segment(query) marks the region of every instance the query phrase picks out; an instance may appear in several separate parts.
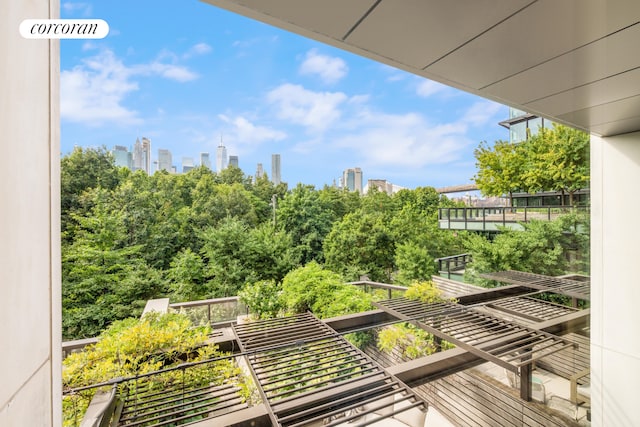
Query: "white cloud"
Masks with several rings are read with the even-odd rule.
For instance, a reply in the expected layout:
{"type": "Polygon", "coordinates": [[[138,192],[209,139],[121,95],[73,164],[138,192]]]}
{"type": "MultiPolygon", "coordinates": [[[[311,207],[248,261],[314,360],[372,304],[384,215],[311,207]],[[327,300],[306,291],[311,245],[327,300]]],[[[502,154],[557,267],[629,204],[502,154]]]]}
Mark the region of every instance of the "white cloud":
{"type": "Polygon", "coordinates": [[[239,144],[250,144],[261,143],[267,141],[278,141],[283,139],[287,136],[284,132],[263,126],[258,126],[254,124],[246,118],[242,116],[236,116],[234,119],[223,114],[221,114],[217,117],[228,124],[232,125],[232,139],[239,144]]]}
{"type": "Polygon", "coordinates": [[[328,84],[332,84],[337,82],[347,75],[348,67],[344,60],[340,58],[319,54],[317,49],[312,49],[307,52],[304,60],[299,69],[300,74],[305,75],[318,75],[322,81],[328,84]]]}
{"type": "Polygon", "coordinates": [[[338,147],[350,149],[357,152],[363,159],[367,166],[386,166],[419,167],[450,162],[459,158],[462,152],[471,142],[465,134],[467,128],[461,123],[437,124],[430,124],[419,113],[392,114],[364,111],[359,114],[357,120],[361,127],[351,133],[336,138],[336,143],[338,147]]]}
{"type": "Polygon", "coordinates": [[[60,77],[61,89],[61,119],[77,122],[83,122],[90,125],[99,125],[105,122],[116,122],[124,124],[140,123],[138,113],[121,105],[124,98],[130,93],[138,89],[138,84],[130,80],[131,72],[111,51],[106,50],[95,56],[83,60],[83,64],[77,66],[70,70],[63,70],[60,77]]]}
{"type": "Polygon", "coordinates": [[[213,50],[211,46],[205,43],[198,43],[189,48],[189,50],[182,56],[186,59],[195,56],[204,55],[209,53],[213,50]]]}
{"type": "Polygon", "coordinates": [[[475,103],[466,111],[461,120],[466,123],[472,126],[481,126],[491,121],[495,121],[495,116],[503,107],[502,105],[491,101],[480,101],[475,103]]]}
{"type": "Polygon", "coordinates": [[[330,127],[341,116],[340,105],[349,99],[343,92],[315,92],[307,90],[301,86],[287,83],[276,88],[267,94],[267,101],[276,107],[276,114],[278,118],[307,127],[311,131],[317,132],[322,131],[330,127]]]}
{"type": "Polygon", "coordinates": [[[78,15],[86,17],[91,16],[92,12],[92,7],[89,3],[81,2],[72,2],[68,1],[61,4],[62,12],[71,15],[78,15]]]}
{"type": "Polygon", "coordinates": [[[90,41],[86,41],[82,46],[82,51],[88,51],[97,49],[98,47],[96,44],[90,41]]]}
{"type": "Polygon", "coordinates": [[[445,164],[449,165],[463,158],[471,146],[477,142],[475,136],[470,136],[470,130],[474,127],[481,126],[495,120],[495,116],[500,113],[501,105],[490,101],[480,101],[470,106],[457,120],[443,123],[431,123],[422,113],[410,112],[402,114],[394,114],[371,110],[365,105],[356,105],[354,109],[345,113],[346,117],[341,120],[335,138],[329,137],[330,144],[339,149],[348,149],[361,159],[362,165],[366,167],[381,167],[422,168],[445,164]]]}
{"type": "Polygon", "coordinates": [[[129,124],[136,124],[142,121],[137,111],[127,108],[123,104],[127,96],[138,89],[138,84],[134,77],[155,75],[180,82],[185,82],[195,79],[199,76],[182,65],[164,63],[159,60],[146,64],[127,66],[110,49],[106,49],[93,56],[83,59],[82,63],[69,70],[61,70],[61,119],[84,123],[91,126],[99,126],[106,123],[129,124]]]}
{"type": "Polygon", "coordinates": [[[445,90],[448,88],[447,86],[437,82],[425,79],[419,83],[416,89],[416,93],[420,96],[425,98],[445,90]]]}
{"type": "Polygon", "coordinates": [[[159,75],[162,77],[180,82],[188,82],[196,79],[200,76],[183,66],[172,64],[168,64],[156,61],[150,64],[144,65],[137,67],[137,70],[142,74],[150,75],[155,74],[159,75]]]}

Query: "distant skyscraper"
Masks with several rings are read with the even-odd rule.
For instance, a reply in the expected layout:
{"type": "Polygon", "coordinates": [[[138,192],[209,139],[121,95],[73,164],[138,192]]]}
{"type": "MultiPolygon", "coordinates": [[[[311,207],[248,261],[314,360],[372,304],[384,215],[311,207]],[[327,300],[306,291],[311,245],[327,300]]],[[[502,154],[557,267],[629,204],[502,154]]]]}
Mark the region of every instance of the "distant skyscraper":
{"type": "Polygon", "coordinates": [[[151,142],[147,137],[143,137],[141,143],[139,139],[137,139],[134,145],[133,158],[133,170],[144,170],[149,176],[151,173],[151,142]]]}
{"type": "Polygon", "coordinates": [[[159,171],[163,170],[172,173],[172,156],[171,152],[167,149],[158,149],[158,169],[159,171]]]}
{"type": "Polygon", "coordinates": [[[194,168],[194,159],[191,157],[183,157],[182,160],[182,172],[185,173],[194,168]]]}
{"type": "Polygon", "coordinates": [[[205,152],[201,152],[203,153],[200,153],[200,162],[201,166],[204,166],[210,169],[211,169],[211,164],[210,157],[209,153],[205,152]]]}
{"type": "Polygon", "coordinates": [[[142,149],[142,145],[138,137],[134,145],[133,154],[133,171],[141,170],[142,169],[143,155],[142,149]]]}
{"type": "Polygon", "coordinates": [[[116,167],[125,167],[129,169],[133,169],[133,153],[129,152],[125,146],[116,145],[113,150],[112,153],[114,157],[116,167]]]}
{"type": "Polygon", "coordinates": [[[230,156],[229,157],[229,166],[233,166],[237,168],[239,167],[239,160],[238,156],[234,155],[230,156]]]}
{"type": "Polygon", "coordinates": [[[363,186],[362,181],[363,177],[361,168],[349,168],[344,171],[343,176],[343,182],[344,188],[346,188],[350,191],[356,191],[361,194],[363,186]]]}
{"type": "Polygon", "coordinates": [[[280,184],[281,182],[281,158],[280,154],[272,154],[271,174],[272,182],[276,185],[280,184]]]}
{"type": "Polygon", "coordinates": [[[145,170],[147,174],[151,175],[151,142],[149,138],[143,137],[142,140],[142,147],[144,158],[143,166],[143,170],[145,170]]]}
{"type": "Polygon", "coordinates": [[[258,162],[256,170],[255,179],[261,178],[265,175],[264,174],[263,164],[258,162]]]}
{"type": "Polygon", "coordinates": [[[223,144],[222,140],[221,138],[220,144],[217,148],[216,157],[216,172],[220,172],[226,168],[228,159],[227,158],[227,152],[226,148],[223,144]]]}

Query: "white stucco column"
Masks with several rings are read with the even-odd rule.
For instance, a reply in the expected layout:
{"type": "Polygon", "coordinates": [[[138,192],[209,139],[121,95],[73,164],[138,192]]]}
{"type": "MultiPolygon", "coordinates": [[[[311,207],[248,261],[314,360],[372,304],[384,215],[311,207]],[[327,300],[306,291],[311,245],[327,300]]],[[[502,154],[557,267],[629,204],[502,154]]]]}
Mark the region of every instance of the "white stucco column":
{"type": "Polygon", "coordinates": [[[592,425],[596,427],[617,426],[640,426],[640,403],[638,399],[640,387],[640,277],[638,272],[640,265],[640,154],[640,132],[612,137],[591,136],[591,202],[592,208],[591,253],[591,376],[592,398],[592,425]]]}
{"type": "Polygon", "coordinates": [[[19,23],[28,18],[58,18],[59,0],[1,0],[0,5],[0,150],[2,161],[0,167],[0,346],[0,426],[61,426],[61,399],[60,208],[59,98],[59,42],[46,40],[24,40],[19,33],[19,23]]]}

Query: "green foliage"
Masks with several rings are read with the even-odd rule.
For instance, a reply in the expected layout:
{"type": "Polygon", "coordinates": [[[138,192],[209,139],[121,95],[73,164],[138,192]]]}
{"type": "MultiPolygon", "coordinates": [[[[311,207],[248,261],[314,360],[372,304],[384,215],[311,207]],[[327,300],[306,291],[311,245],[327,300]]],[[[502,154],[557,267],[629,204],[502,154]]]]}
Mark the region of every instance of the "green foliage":
{"type": "Polygon", "coordinates": [[[63,247],[62,269],[63,281],[63,337],[68,338],[95,336],[113,320],[139,315],[147,300],[163,294],[163,282],[159,272],[147,265],[140,255],[141,248],[137,246],[125,246],[126,235],[121,215],[109,211],[104,201],[107,195],[107,190],[96,189],[96,203],[88,217],[77,216],[78,227],[76,233],[75,241],[68,247],[63,247]]]}
{"type": "Polygon", "coordinates": [[[291,239],[285,232],[275,230],[267,224],[257,228],[251,229],[240,220],[233,217],[229,217],[221,221],[218,227],[205,230],[202,234],[203,245],[202,252],[207,262],[206,273],[209,280],[210,297],[234,296],[245,283],[261,280],[271,280],[280,281],[288,271],[298,264],[298,254],[292,246],[291,239]]]}
{"type": "Polygon", "coordinates": [[[506,141],[496,141],[493,147],[489,147],[486,142],[482,142],[474,152],[476,159],[476,164],[478,171],[474,179],[483,195],[488,196],[502,196],[507,194],[511,197],[513,192],[519,191],[524,187],[523,176],[523,172],[525,169],[525,152],[522,144],[512,144],[506,141]]]}
{"type": "Polygon", "coordinates": [[[70,154],[62,158],[61,163],[61,209],[62,213],[61,224],[64,239],[73,240],[72,228],[75,224],[72,218],[72,214],[82,214],[86,212],[82,209],[81,197],[86,190],[97,188],[112,189],[117,186],[119,179],[118,170],[115,166],[113,156],[107,151],[106,147],[96,148],[87,148],[75,147],[70,154]]]}
{"type": "Polygon", "coordinates": [[[319,317],[324,318],[347,314],[371,309],[371,296],[351,285],[345,284],[339,275],[331,271],[323,269],[317,262],[313,261],[305,266],[294,270],[287,274],[282,283],[282,304],[288,312],[299,313],[309,310],[319,317]]]}
{"type": "MultiPolygon", "coordinates": [[[[218,174],[205,167],[197,167],[187,173],[176,175],[161,171],[152,176],[115,167],[110,154],[103,149],[77,149],[62,159],[62,200],[63,234],[62,257],[63,289],[63,329],[65,339],[94,336],[115,320],[139,315],[147,299],[169,296],[173,302],[235,295],[245,284],[265,281],[280,283],[290,270],[314,260],[353,280],[366,273],[372,280],[389,281],[393,278],[402,283],[426,279],[432,270],[432,259],[458,252],[459,240],[438,229],[435,214],[438,204],[451,204],[430,187],[402,191],[393,197],[375,190],[366,195],[326,186],[320,190],[300,184],[288,192],[286,184],[273,185],[265,175],[252,181],[236,168],[229,168],[218,174]],[[277,222],[274,227],[272,198],[275,194],[277,222]]],[[[334,308],[334,313],[355,308],[350,306],[342,309],[334,308]]]]}
{"type": "MultiPolygon", "coordinates": [[[[438,345],[434,336],[421,329],[418,328],[411,324],[403,323],[386,327],[378,332],[377,347],[382,351],[390,354],[395,353],[406,359],[413,359],[429,355],[438,351],[438,345]]],[[[446,349],[453,347],[447,343],[443,343],[442,347],[446,349]]]]}
{"type": "Polygon", "coordinates": [[[589,186],[590,175],[589,170],[589,134],[561,125],[554,125],[553,129],[542,129],[523,143],[513,144],[503,141],[497,141],[492,148],[484,142],[474,151],[478,172],[474,179],[484,195],[494,196],[511,195],[516,191],[526,191],[530,193],[541,191],[562,191],[570,194],[570,204],[573,204],[573,192],[589,186]]]}
{"type": "Polygon", "coordinates": [[[201,257],[197,254],[192,252],[190,248],[186,248],[176,255],[170,264],[170,268],[167,272],[169,287],[172,297],[173,302],[192,301],[194,300],[205,299],[208,293],[205,283],[205,265],[201,257]]]}
{"type": "Polygon", "coordinates": [[[410,285],[405,293],[405,298],[412,300],[418,300],[425,303],[433,303],[440,302],[444,301],[440,291],[435,285],[432,281],[423,281],[419,282],[415,282],[410,285]]]}
{"type": "Polygon", "coordinates": [[[350,280],[358,280],[361,275],[367,275],[372,281],[389,282],[394,266],[395,243],[392,232],[383,214],[378,212],[367,213],[362,209],[345,216],[341,221],[335,224],[324,242],[324,250],[327,267],[343,275],[350,280]]]}
{"type": "Polygon", "coordinates": [[[395,262],[398,269],[398,273],[393,280],[399,284],[404,285],[408,284],[415,280],[428,280],[432,275],[438,273],[433,259],[426,248],[420,246],[414,242],[409,242],[398,245],[395,256],[395,262]]]}
{"type": "MultiPolygon", "coordinates": [[[[178,314],[166,314],[150,313],[141,319],[128,319],[115,322],[101,334],[99,341],[81,352],[70,355],[63,362],[63,387],[67,389],[90,385],[107,381],[119,377],[129,377],[152,372],[181,363],[205,360],[221,355],[213,345],[206,345],[209,331],[208,327],[194,327],[186,317],[178,314]]],[[[189,385],[208,384],[221,378],[233,378],[241,384],[246,382],[241,376],[240,370],[233,360],[229,358],[185,370],[184,374],[180,371],[168,372],[154,376],[144,384],[145,389],[163,388],[172,382],[183,381],[189,385]]],[[[82,392],[78,395],[68,395],[63,398],[63,410],[65,426],[75,425],[76,413],[83,414],[95,389],[82,392]]]]}
{"type": "MultiPolygon", "coordinates": [[[[581,223],[589,222],[586,218],[580,219],[574,216],[560,218],[554,221],[533,221],[523,224],[525,231],[504,230],[491,241],[480,235],[468,235],[467,240],[467,249],[472,254],[473,262],[465,271],[465,280],[485,286],[493,286],[492,282],[484,280],[478,277],[479,273],[507,270],[517,270],[553,276],[567,273],[571,265],[567,256],[567,251],[578,249],[575,245],[579,245],[582,260],[588,262],[588,231],[581,223]]],[[[575,266],[580,270],[580,265],[575,266]]]]}
{"type": "Polygon", "coordinates": [[[282,286],[273,280],[262,280],[255,282],[245,284],[238,294],[240,298],[250,309],[251,313],[263,319],[276,317],[280,313],[283,308],[283,302],[281,297],[282,291],[282,286]]]}
{"type": "Polygon", "coordinates": [[[589,148],[590,138],[588,134],[565,126],[555,125],[553,129],[543,129],[537,134],[531,137],[526,143],[529,166],[523,175],[527,191],[531,193],[544,190],[564,191],[570,194],[570,204],[573,205],[573,195],[575,191],[589,186],[590,176],[589,148]]]}
{"type": "Polygon", "coordinates": [[[325,237],[329,232],[336,216],[329,206],[321,201],[319,194],[312,186],[299,184],[278,203],[277,214],[278,225],[291,234],[294,244],[300,253],[302,264],[315,260],[319,262],[323,262],[322,243],[325,237]]]}
{"type": "Polygon", "coordinates": [[[302,267],[298,268],[288,273],[285,277],[282,284],[282,299],[287,310],[296,313],[300,313],[309,310],[314,311],[313,308],[316,303],[323,295],[330,294],[339,287],[343,280],[339,275],[329,270],[323,269],[321,265],[313,261],[302,267]]]}
{"type": "Polygon", "coordinates": [[[357,348],[361,349],[365,349],[367,346],[375,341],[375,334],[371,331],[357,331],[359,332],[349,333],[344,335],[344,338],[357,348]]]}

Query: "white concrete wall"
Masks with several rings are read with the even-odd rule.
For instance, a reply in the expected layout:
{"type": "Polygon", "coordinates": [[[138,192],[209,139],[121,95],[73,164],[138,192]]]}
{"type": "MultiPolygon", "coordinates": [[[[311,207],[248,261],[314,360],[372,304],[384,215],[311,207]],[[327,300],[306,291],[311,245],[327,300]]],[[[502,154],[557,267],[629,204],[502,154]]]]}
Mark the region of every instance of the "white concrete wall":
{"type": "Polygon", "coordinates": [[[591,317],[592,426],[640,426],[640,420],[640,308],[640,229],[635,225],[640,215],[640,132],[613,137],[603,138],[591,136],[591,190],[592,212],[591,248],[592,252],[591,271],[592,280],[591,317]]]}
{"type": "Polygon", "coordinates": [[[59,226],[60,222],[59,191],[59,43],[46,40],[25,40],[20,36],[18,26],[24,18],[58,18],[58,0],[1,0],[0,6],[0,151],[2,160],[0,169],[0,426],[61,426],[60,359],[60,261],[59,226]]]}

